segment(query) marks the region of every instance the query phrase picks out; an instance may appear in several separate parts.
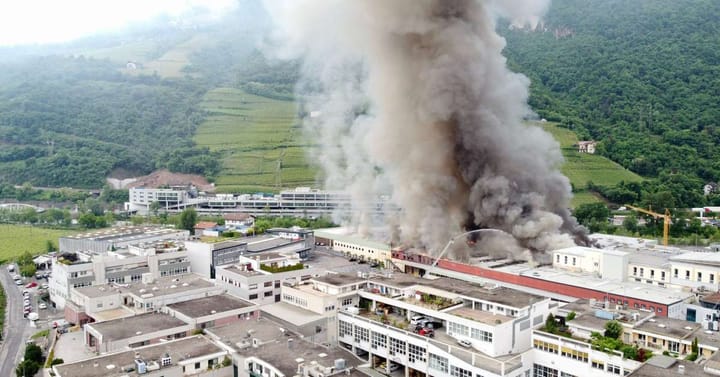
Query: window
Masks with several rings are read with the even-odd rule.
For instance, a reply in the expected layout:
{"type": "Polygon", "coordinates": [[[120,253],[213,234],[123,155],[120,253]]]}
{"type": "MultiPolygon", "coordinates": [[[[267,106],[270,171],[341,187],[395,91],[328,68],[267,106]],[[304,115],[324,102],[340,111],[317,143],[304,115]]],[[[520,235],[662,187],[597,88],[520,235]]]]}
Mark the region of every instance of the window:
{"type": "Polygon", "coordinates": [[[679,353],[679,342],[669,341],[668,342],[668,350],[671,352],[679,353]]]}
{"type": "Polygon", "coordinates": [[[533,376],[536,377],[558,377],[558,371],[555,369],[551,368],[538,364],[533,364],[533,376]]]}
{"type": "Polygon", "coordinates": [[[264,297],[271,297],[273,295],[273,291],[268,291],[264,292],[264,297]]]}
{"type": "Polygon", "coordinates": [[[426,352],[425,348],[416,345],[408,342],[408,357],[410,362],[417,362],[426,363],[426,352]]]}
{"type": "Polygon", "coordinates": [[[653,278],[654,278],[655,272],[654,270],[650,270],[650,277],[653,278]]]}
{"type": "Polygon", "coordinates": [[[558,352],[558,346],[554,344],[535,339],[533,342],[533,347],[544,351],[553,353],[557,354],[558,352]]]}
{"type": "Polygon", "coordinates": [[[605,369],[604,363],[600,361],[592,360],[592,362],[591,364],[593,368],[603,370],[605,369]]]}
{"type": "Polygon", "coordinates": [[[200,362],[196,362],[195,365],[194,364],[196,370],[199,369],[200,369],[200,362]]]}
{"type": "Polygon", "coordinates": [[[560,263],[560,255],[558,254],[556,254],[556,263],[560,263]]]}
{"type": "Polygon", "coordinates": [[[572,265],[575,266],[576,264],[576,259],[574,256],[572,260],[572,265]]]}
{"type": "Polygon", "coordinates": [[[430,355],[429,353],[429,361],[428,366],[430,369],[434,369],[445,373],[448,373],[448,359],[431,353],[430,355]]]}
{"type": "Polygon", "coordinates": [[[264,283],[264,287],[272,287],[273,283],[272,281],[268,281],[264,283]]]}
{"type": "Polygon", "coordinates": [[[343,321],[339,321],[339,336],[342,337],[353,334],[353,326],[351,323],[343,321]]]}
{"type": "Polygon", "coordinates": [[[472,372],[455,366],[451,366],[451,376],[456,377],[472,377],[472,372]]]}
{"type": "Polygon", "coordinates": [[[352,305],[352,298],[346,298],[342,300],[342,305],[343,307],[347,306],[352,305]]]}
{"type": "Polygon", "coordinates": [[[399,355],[404,355],[406,354],[405,349],[405,342],[398,339],[392,338],[390,338],[390,349],[389,354],[392,355],[401,354],[399,355]]]}
{"type": "Polygon", "coordinates": [[[678,269],[674,269],[674,278],[678,278],[678,269]]]}
{"type": "Polygon", "coordinates": [[[566,347],[562,347],[561,352],[561,356],[569,358],[575,360],[586,362],[588,361],[588,353],[575,350],[566,347]]]}
{"type": "Polygon", "coordinates": [[[702,274],[703,273],[699,272],[697,274],[697,281],[700,282],[702,281],[702,274]]]}
{"type": "Polygon", "coordinates": [[[633,274],[634,276],[637,275],[637,267],[633,267],[633,274]]]}
{"type": "Polygon", "coordinates": [[[644,268],[640,268],[640,277],[643,277],[644,275],[644,268]]]}
{"type": "Polygon", "coordinates": [[[661,280],[665,280],[665,271],[661,271],[661,280]]]}
{"type": "Polygon", "coordinates": [[[709,274],[709,281],[710,283],[714,283],[714,274],[709,274]]]}
{"type": "Polygon", "coordinates": [[[142,276],[143,275],[131,275],[131,282],[136,282],[141,280],[142,276]]]}
{"type": "Polygon", "coordinates": [[[281,284],[280,280],[276,280],[274,283],[275,288],[280,288],[281,284]]]}
{"type": "Polygon", "coordinates": [[[685,278],[686,280],[690,280],[690,271],[688,270],[686,270],[685,278]]]}
{"type": "Polygon", "coordinates": [[[369,340],[369,331],[368,329],[357,326],[355,328],[355,342],[368,342],[369,340]]]}
{"type": "Polygon", "coordinates": [[[612,373],[618,375],[622,375],[622,368],[619,366],[611,364],[607,364],[607,372],[612,373]]]}
{"type": "Polygon", "coordinates": [[[564,256],[564,264],[566,264],[567,266],[568,262],[568,257],[566,256],[564,256]]]}
{"type": "Polygon", "coordinates": [[[578,377],[576,376],[568,373],[562,372],[560,372],[560,377],[578,377]]]}
{"type": "Polygon", "coordinates": [[[375,349],[380,348],[386,348],[386,339],[387,339],[385,334],[374,332],[372,332],[372,338],[371,347],[375,349]]]}
{"type": "Polygon", "coordinates": [[[447,323],[448,325],[448,332],[454,335],[470,336],[469,330],[468,326],[448,321],[447,323]]]}
{"type": "Polygon", "coordinates": [[[258,294],[253,294],[249,295],[249,300],[253,300],[258,298],[258,294]]]}
{"type": "Polygon", "coordinates": [[[471,338],[486,342],[492,342],[493,340],[493,335],[492,333],[481,330],[472,327],[471,332],[471,338]]]}
{"type": "Polygon", "coordinates": [[[258,285],[256,284],[250,284],[248,288],[248,289],[253,290],[253,289],[257,289],[258,285]]]}

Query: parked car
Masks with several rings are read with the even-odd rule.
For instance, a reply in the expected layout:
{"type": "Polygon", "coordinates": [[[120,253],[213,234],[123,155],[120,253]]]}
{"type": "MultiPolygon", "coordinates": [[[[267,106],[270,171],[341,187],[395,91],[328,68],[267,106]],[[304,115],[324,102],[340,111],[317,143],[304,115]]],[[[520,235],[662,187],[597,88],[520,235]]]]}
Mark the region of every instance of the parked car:
{"type": "Polygon", "coordinates": [[[418,325],[420,321],[424,320],[428,320],[423,316],[421,315],[418,315],[411,317],[410,323],[413,325],[418,325]]]}
{"type": "Polygon", "coordinates": [[[38,306],[39,309],[47,309],[47,305],[44,303],[40,303],[38,306]]]}
{"type": "Polygon", "coordinates": [[[467,348],[468,348],[472,347],[472,343],[468,340],[464,339],[458,339],[457,342],[460,346],[467,348]]]}
{"type": "Polygon", "coordinates": [[[9,264],[7,267],[8,272],[10,272],[11,273],[15,271],[15,265],[13,264],[9,264]]]}
{"type": "Polygon", "coordinates": [[[417,333],[422,336],[426,336],[432,338],[434,337],[434,330],[431,328],[421,327],[417,333]]]}
{"type": "Polygon", "coordinates": [[[39,287],[42,289],[48,289],[49,287],[50,286],[46,283],[44,283],[39,287]]]}
{"type": "Polygon", "coordinates": [[[37,286],[38,285],[35,281],[31,282],[25,286],[25,287],[29,289],[29,288],[33,288],[37,286]]]}
{"type": "Polygon", "coordinates": [[[15,284],[21,286],[19,285],[23,285],[23,284],[22,280],[18,279],[16,279],[15,282],[15,284]]]}
{"type": "Polygon", "coordinates": [[[398,371],[396,370],[400,369],[400,365],[396,363],[392,362],[391,362],[389,366],[389,371],[391,372],[398,371]]]}

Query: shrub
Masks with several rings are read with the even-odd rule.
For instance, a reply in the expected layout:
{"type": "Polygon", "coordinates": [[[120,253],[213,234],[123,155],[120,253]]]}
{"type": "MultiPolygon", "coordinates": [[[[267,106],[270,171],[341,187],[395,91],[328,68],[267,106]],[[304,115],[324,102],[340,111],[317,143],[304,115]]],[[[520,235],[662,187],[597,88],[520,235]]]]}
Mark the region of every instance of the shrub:
{"type": "Polygon", "coordinates": [[[278,273],[290,271],[300,270],[304,268],[304,265],[301,263],[296,263],[298,264],[280,267],[270,266],[263,264],[260,265],[260,269],[267,272],[274,273],[278,273]]]}
{"type": "Polygon", "coordinates": [[[605,331],[604,336],[610,338],[615,339],[619,338],[623,331],[622,325],[618,322],[613,320],[614,321],[608,321],[605,325],[605,331]]]}
{"type": "Polygon", "coordinates": [[[569,312],[566,318],[566,321],[571,321],[576,317],[576,313],[573,311],[569,312]]]}

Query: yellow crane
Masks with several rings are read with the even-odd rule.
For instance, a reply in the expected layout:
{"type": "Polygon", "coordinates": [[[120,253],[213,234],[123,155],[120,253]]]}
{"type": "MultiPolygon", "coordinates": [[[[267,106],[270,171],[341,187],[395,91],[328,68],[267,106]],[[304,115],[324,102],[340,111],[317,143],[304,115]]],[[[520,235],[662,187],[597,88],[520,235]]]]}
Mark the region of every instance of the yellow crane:
{"type": "Polygon", "coordinates": [[[626,204],[626,207],[641,213],[647,214],[656,218],[663,218],[663,245],[666,246],[668,245],[669,235],[669,228],[671,221],[671,215],[668,209],[666,209],[664,214],[658,213],[651,210],[633,206],[626,204]]]}

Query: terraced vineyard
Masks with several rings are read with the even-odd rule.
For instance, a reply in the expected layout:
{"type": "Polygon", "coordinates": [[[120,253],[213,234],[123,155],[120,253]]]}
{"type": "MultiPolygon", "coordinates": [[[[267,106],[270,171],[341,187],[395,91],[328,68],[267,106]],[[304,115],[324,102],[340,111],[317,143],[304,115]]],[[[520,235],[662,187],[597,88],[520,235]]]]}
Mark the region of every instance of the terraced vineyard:
{"type": "Polygon", "coordinates": [[[571,130],[559,127],[557,124],[548,122],[540,124],[545,130],[552,134],[560,144],[565,161],[561,169],[578,191],[573,200],[573,206],[601,200],[586,190],[587,183],[591,181],[598,185],[614,185],[622,181],[641,181],[642,177],[624,168],[618,164],[600,155],[583,153],[578,153],[574,146],[578,141],[577,136],[571,130]]]}
{"type": "Polygon", "coordinates": [[[306,151],[312,145],[303,138],[301,129],[295,118],[296,108],[293,102],[276,100],[249,94],[239,89],[227,88],[220,88],[207,92],[201,104],[209,113],[206,121],[199,126],[194,139],[197,144],[223,153],[223,168],[216,181],[218,192],[270,192],[285,188],[313,185],[318,171],[307,162],[306,151]]]}

